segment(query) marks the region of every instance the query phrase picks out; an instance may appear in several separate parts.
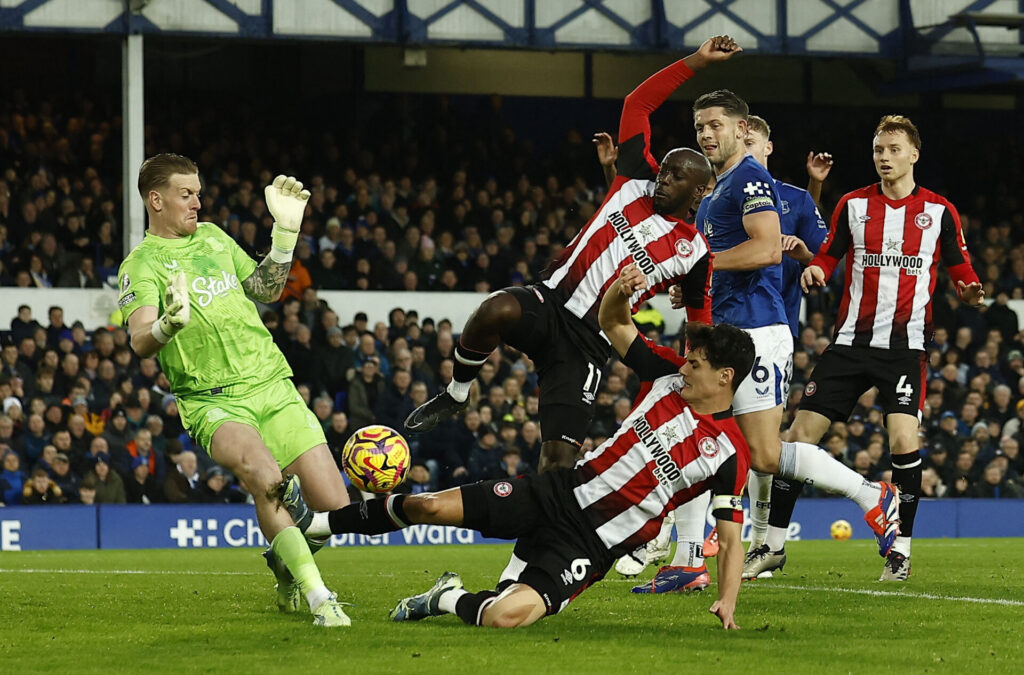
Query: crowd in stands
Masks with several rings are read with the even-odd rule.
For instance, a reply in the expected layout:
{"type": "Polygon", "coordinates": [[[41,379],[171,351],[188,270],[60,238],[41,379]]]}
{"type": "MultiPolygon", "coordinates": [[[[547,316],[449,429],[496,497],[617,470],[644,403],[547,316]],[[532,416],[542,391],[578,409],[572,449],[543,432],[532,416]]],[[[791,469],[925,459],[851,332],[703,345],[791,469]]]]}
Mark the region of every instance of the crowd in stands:
{"type": "MultiPolygon", "coordinates": [[[[137,359],[122,327],[99,327],[90,334],[79,324],[65,326],[61,307],[50,307],[46,327],[36,321],[29,306],[22,306],[5,334],[0,359],[0,458],[0,501],[6,504],[82,503],[231,502],[248,500],[245,489],[192,442],[180,423],[175,400],[155,359],[137,359]]],[[[340,466],[341,450],[354,430],[375,422],[401,429],[404,417],[451,381],[456,336],[450,323],[394,308],[387,321],[370,325],[361,311],[346,322],[308,287],[299,298],[290,298],[262,314],[266,326],[292,366],[298,390],[324,428],[329,447],[340,466]]],[[[1014,314],[998,303],[972,316],[978,326],[938,327],[927,355],[927,390],[921,434],[926,455],[925,494],[929,497],[1023,497],[1024,350],[1014,314]]],[[[495,351],[481,370],[465,413],[424,435],[408,436],[414,460],[406,490],[430,490],[535,470],[541,454],[536,372],[529,357],[508,348],[495,351]]],[[[820,444],[827,451],[871,480],[886,476],[891,467],[882,411],[869,391],[846,423],[835,423],[820,444]]],[[[585,449],[593,448],[617,430],[639,389],[639,380],[625,365],[613,358],[603,376],[585,449]]],[[[822,312],[810,312],[796,350],[788,412],[791,418],[817,358],[829,343],[830,329],[822,312]]],[[[657,316],[641,327],[650,337],[678,346],[677,336],[659,334],[657,316]]]]}
{"type": "MultiPolygon", "coordinates": [[[[396,308],[387,323],[368,325],[364,314],[342,318],[318,297],[318,290],[489,290],[539,280],[547,262],[577,233],[604,197],[602,177],[588,136],[572,131],[553,153],[559,161],[540,161],[530,142],[516,137],[503,118],[500,99],[490,99],[468,120],[449,113],[439,97],[422,108],[387,108],[372,122],[375,141],[353,129],[338,137],[288,129],[289,145],[259,124],[227,124],[211,113],[196,117],[178,132],[155,120],[148,140],[161,137],[161,150],[183,151],[198,160],[204,184],[201,219],[219,224],[254,258],[267,250],[272,221],[262,197],[262,186],[281,170],[305,177],[312,193],[288,286],[279,304],[262,312],[265,323],[291,364],[300,391],[324,427],[335,456],[353,430],[375,421],[400,429],[407,413],[439,391],[452,377],[452,349],[460,326],[396,308]]],[[[44,327],[25,305],[3,336],[0,432],[0,501],[6,503],[244,501],[244,489],[183,432],[175,402],[155,359],[137,359],[122,327],[65,326],[60,307],[51,307],[44,327]]],[[[1008,299],[1024,297],[1024,226],[1012,195],[999,193],[966,201],[963,230],[992,305],[980,311],[959,304],[947,278],[941,278],[934,304],[935,337],[927,352],[928,384],[921,440],[927,451],[925,489],[927,496],[1023,497],[1024,338],[1008,299]]],[[[28,287],[100,287],[121,261],[119,129],[84,100],[66,109],[15,96],[0,104],[0,284],[28,287]]],[[[482,370],[468,412],[425,435],[410,438],[415,460],[409,490],[431,489],[535,469],[540,448],[535,371],[528,358],[509,349],[495,353],[482,370]]],[[[890,470],[882,413],[869,392],[847,424],[836,423],[821,445],[872,480],[890,470]]],[[[789,408],[791,416],[817,359],[829,342],[841,277],[809,296],[807,320],[797,343],[789,408]]],[[[639,388],[635,375],[614,359],[604,374],[587,447],[614,433],[639,388]]],[[[833,204],[842,190],[829,182],[824,202],[833,204]]],[[[644,327],[669,344],[676,336],[659,334],[657,320],[644,327]]]]}

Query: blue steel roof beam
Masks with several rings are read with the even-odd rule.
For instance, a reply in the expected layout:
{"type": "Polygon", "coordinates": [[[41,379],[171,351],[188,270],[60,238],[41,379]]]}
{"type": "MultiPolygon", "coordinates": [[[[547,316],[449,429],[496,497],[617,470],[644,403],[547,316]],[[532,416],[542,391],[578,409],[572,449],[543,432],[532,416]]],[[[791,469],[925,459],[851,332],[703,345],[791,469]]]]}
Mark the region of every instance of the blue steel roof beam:
{"type": "MultiPolygon", "coordinates": [[[[534,32],[536,41],[534,46],[547,47],[556,45],[554,36],[556,31],[590,10],[596,10],[625,31],[629,33],[632,47],[651,47],[655,45],[645,44],[642,38],[641,26],[635,26],[605,7],[602,0],[582,0],[582,4],[545,28],[537,27],[534,32]]],[[[604,48],[612,47],[616,45],[591,45],[591,47],[604,48]]],[[[578,45],[582,48],[586,45],[578,45]]]]}
{"type": "Polygon", "coordinates": [[[794,53],[808,53],[806,44],[808,39],[826,28],[841,18],[845,18],[856,26],[863,32],[875,39],[881,48],[884,37],[851,13],[854,10],[868,0],[856,0],[845,6],[841,6],[833,0],[818,0],[823,4],[831,8],[833,13],[805,31],[802,35],[789,37],[794,53]]]}
{"type": "MultiPolygon", "coordinates": [[[[705,0],[709,6],[709,8],[686,24],[676,27],[666,22],[668,28],[666,37],[670,48],[677,48],[684,45],[689,33],[708,19],[717,14],[722,14],[757,38],[758,42],[757,48],[766,51],[781,51],[781,41],[778,36],[773,36],[753,26],[730,8],[736,0],[705,0]]],[[[699,46],[707,36],[701,36],[693,46],[699,46]]]]}

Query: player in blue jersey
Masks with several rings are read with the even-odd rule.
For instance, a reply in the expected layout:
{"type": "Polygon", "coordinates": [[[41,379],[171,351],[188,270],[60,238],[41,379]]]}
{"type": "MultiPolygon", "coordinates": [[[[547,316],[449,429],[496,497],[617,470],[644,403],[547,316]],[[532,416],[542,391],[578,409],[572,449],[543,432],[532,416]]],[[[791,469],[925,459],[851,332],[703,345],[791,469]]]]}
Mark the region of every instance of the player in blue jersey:
{"type": "Polygon", "coordinates": [[[751,448],[753,468],[749,487],[752,534],[751,551],[763,544],[770,505],[771,475],[776,472],[781,449],[778,435],[792,366],[792,344],[782,288],[782,244],[780,199],[773,177],[746,150],[749,110],[745,101],[727,89],[702,95],[693,105],[696,139],[715,169],[717,183],[710,196],[702,200],[697,215],[697,226],[703,231],[713,251],[712,313],[715,323],[729,322],[748,331],[754,339],[757,357],[750,375],[742,382],[734,400],[734,414],[751,448]]]}
{"type": "MultiPolygon", "coordinates": [[[[807,191],[779,180],[774,180],[780,199],[782,246],[784,254],[782,262],[783,297],[790,330],[795,341],[799,335],[799,315],[803,294],[800,285],[800,277],[805,266],[810,263],[828,233],[828,225],[822,217],[816,204],[820,196],[821,186],[831,167],[831,155],[816,155],[812,152],[808,157],[809,186],[807,191]],[[809,191],[815,190],[816,196],[809,191]]],[[[743,575],[745,579],[768,575],[785,564],[784,546],[788,524],[795,502],[789,495],[798,493],[802,488],[802,482],[775,476],[771,489],[771,509],[762,552],[749,556],[745,562],[743,575]]],[[[774,149],[770,136],[771,130],[767,122],[759,116],[749,115],[748,120],[748,133],[745,141],[746,151],[767,169],[769,157],[774,149]]]]}
{"type": "Polygon", "coordinates": [[[898,529],[898,494],[890,484],[865,483],[857,473],[826,456],[815,446],[807,443],[782,443],[779,434],[792,364],[793,343],[783,293],[781,202],[773,177],[745,150],[749,113],[748,105],[731,91],[721,90],[702,95],[693,105],[694,123],[698,143],[716,171],[717,186],[698,208],[697,221],[713,250],[712,313],[715,323],[731,323],[747,330],[755,342],[756,357],[752,370],[734,396],[734,415],[751,449],[753,467],[749,488],[751,504],[752,541],[747,558],[763,547],[770,507],[772,475],[813,481],[818,487],[850,497],[875,520],[871,524],[883,556],[890,551],[898,529]]]}
{"type": "MultiPolygon", "coordinates": [[[[789,326],[794,339],[798,337],[802,293],[799,280],[804,267],[814,256],[826,235],[828,228],[817,207],[822,185],[830,170],[832,162],[831,154],[810,152],[807,159],[808,183],[807,190],[773,179],[780,198],[782,245],[782,294],[789,326]]],[[[717,535],[714,531],[702,544],[705,519],[698,506],[686,505],[675,514],[678,546],[670,565],[685,568],[695,563],[695,556],[715,556],[717,535]]],[[[802,482],[777,477],[772,484],[771,493],[772,508],[768,520],[766,541],[770,546],[781,534],[782,542],[770,551],[783,549],[788,520],[796,499],[787,499],[787,492],[798,492],[802,486],[802,482]],[[783,507],[777,508],[776,497],[783,507]]],[[[749,114],[747,135],[744,142],[747,152],[765,168],[774,148],[770,138],[770,128],[765,119],[749,114]]],[[[754,557],[745,562],[744,579],[760,575],[769,576],[786,561],[783,555],[754,557]]],[[[683,306],[678,293],[670,288],[673,308],[683,306]]],[[[630,571],[642,570],[642,566],[634,564],[629,566],[630,571]]]]}
{"type": "MultiPolygon", "coordinates": [[[[801,481],[812,481],[820,488],[852,498],[864,511],[884,557],[891,549],[898,530],[898,494],[892,484],[866,483],[859,475],[808,443],[782,443],[779,434],[792,364],[793,343],[783,293],[781,202],[775,182],[765,168],[746,152],[749,106],[731,91],[721,90],[700,96],[693,106],[696,140],[715,170],[717,183],[711,194],[703,199],[697,213],[697,227],[702,229],[713,251],[712,316],[715,323],[730,323],[746,330],[754,340],[756,356],[752,371],[738,387],[733,404],[734,416],[748,442],[752,454],[751,497],[752,542],[748,557],[763,547],[767,526],[773,474],[801,481]]],[[[644,592],[662,593],[689,589],[704,566],[702,543],[704,514],[695,500],[675,512],[677,533],[693,524],[701,536],[686,544],[689,564],[662,568],[644,592]]],[[[720,49],[742,50],[729,39],[720,49]]]]}
{"type": "MultiPolygon", "coordinates": [[[[783,298],[790,330],[795,340],[799,335],[799,313],[803,295],[800,285],[800,277],[804,268],[813,258],[828,232],[828,225],[822,217],[816,204],[817,199],[808,191],[775,179],[774,183],[780,198],[782,244],[784,256],[782,262],[782,280],[783,298]]],[[[751,114],[748,119],[748,133],[745,142],[746,151],[765,168],[774,148],[770,139],[771,129],[765,119],[751,114]]],[[[831,161],[812,153],[808,160],[808,170],[811,175],[809,189],[816,185],[819,197],[821,185],[831,166],[831,161]],[[811,162],[826,161],[823,175],[811,162]]]]}

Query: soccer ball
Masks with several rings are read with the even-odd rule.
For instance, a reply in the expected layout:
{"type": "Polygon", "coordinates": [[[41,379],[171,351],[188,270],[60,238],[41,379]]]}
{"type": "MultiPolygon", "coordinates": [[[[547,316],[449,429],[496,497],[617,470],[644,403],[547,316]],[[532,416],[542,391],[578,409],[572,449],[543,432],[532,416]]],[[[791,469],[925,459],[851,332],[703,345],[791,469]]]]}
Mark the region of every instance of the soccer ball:
{"type": "Polygon", "coordinates": [[[852,528],[849,522],[845,520],[837,520],[831,524],[830,529],[831,537],[836,540],[848,540],[852,535],[852,528]]]}
{"type": "Polygon", "coordinates": [[[405,480],[410,464],[410,451],[407,441],[394,429],[381,425],[371,425],[357,430],[346,443],[342,451],[342,466],[350,481],[361,491],[384,493],[391,491],[405,480]]]}

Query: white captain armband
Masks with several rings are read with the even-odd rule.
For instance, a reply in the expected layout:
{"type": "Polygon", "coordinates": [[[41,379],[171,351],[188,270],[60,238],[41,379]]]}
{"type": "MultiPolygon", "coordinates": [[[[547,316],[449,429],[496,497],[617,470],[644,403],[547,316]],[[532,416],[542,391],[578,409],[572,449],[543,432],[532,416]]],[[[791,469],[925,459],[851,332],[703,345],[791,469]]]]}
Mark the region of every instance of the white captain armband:
{"type": "Polygon", "coordinates": [[[715,495],[712,499],[711,507],[713,512],[720,509],[725,509],[739,511],[743,511],[742,499],[740,496],[728,495],[715,495]]]}

